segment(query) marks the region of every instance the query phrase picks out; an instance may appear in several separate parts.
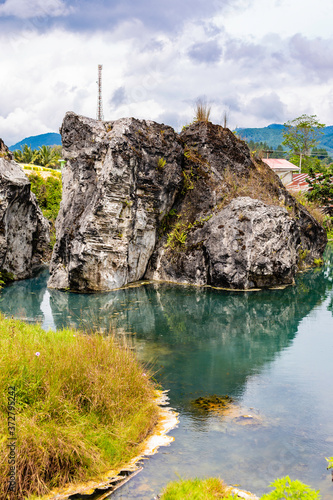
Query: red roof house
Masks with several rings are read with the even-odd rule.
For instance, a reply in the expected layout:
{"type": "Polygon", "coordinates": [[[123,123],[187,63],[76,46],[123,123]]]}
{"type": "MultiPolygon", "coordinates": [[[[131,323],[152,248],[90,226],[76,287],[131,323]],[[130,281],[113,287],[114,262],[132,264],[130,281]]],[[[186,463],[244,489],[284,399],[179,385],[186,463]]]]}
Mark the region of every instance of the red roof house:
{"type": "Polygon", "coordinates": [[[286,185],[293,181],[294,176],[293,172],[300,172],[300,168],[296,166],[290,162],[284,159],[279,159],[267,158],[262,160],[280,177],[283,184],[286,185]]]}

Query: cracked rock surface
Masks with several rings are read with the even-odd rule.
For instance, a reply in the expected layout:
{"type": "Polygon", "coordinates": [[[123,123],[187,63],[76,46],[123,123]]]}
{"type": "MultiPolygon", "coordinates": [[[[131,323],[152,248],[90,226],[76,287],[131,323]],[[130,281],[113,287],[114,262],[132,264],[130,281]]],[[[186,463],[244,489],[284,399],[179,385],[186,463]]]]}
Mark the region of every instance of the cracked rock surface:
{"type": "Polygon", "coordinates": [[[182,180],[182,166],[183,151],[179,138],[172,128],[149,121],[140,121],[133,118],[120,119],[114,122],[102,122],[67,113],[61,131],[65,158],[67,163],[63,170],[63,198],[56,225],[57,239],[50,268],[51,274],[48,286],[52,288],[69,289],[80,291],[110,290],[141,279],[145,272],[150,257],[156,245],[159,222],[170,211],[182,180]]]}

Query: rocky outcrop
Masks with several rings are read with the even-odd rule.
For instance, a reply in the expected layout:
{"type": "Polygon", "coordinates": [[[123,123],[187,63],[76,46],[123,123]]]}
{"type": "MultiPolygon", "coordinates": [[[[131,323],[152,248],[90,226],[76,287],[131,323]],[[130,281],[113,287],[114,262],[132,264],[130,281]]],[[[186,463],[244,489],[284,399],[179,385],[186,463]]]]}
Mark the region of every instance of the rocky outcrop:
{"type": "Polygon", "coordinates": [[[273,171],[260,160],[254,162],[246,144],[238,139],[228,130],[209,123],[198,123],[192,125],[181,134],[186,158],[183,173],[186,183],[173,208],[174,214],[161,231],[161,236],[146,272],[146,278],[202,285],[207,284],[223,288],[244,289],[292,284],[297,269],[313,264],[313,260],[321,257],[327,242],[325,231],[313,217],[289,194],[273,171]]]}
{"type": "Polygon", "coordinates": [[[248,197],[235,198],[224,208],[210,218],[203,227],[189,234],[186,247],[177,249],[172,255],[165,246],[161,245],[150,265],[150,269],[147,275],[153,279],[175,281],[182,283],[188,282],[201,285],[210,284],[217,287],[245,289],[286,284],[292,283],[297,267],[298,259],[299,233],[296,221],[290,217],[286,209],[279,207],[266,205],[262,202],[248,197]]]}
{"type": "Polygon", "coordinates": [[[240,289],[291,284],[298,267],[312,264],[315,258],[320,258],[326,244],[325,232],[312,216],[288,193],[276,175],[263,162],[253,160],[246,144],[238,139],[229,130],[213,124],[200,122],[191,125],[179,136],[169,127],[149,121],[142,121],[131,118],[108,122],[102,122],[67,113],[61,130],[64,154],[67,163],[63,171],[63,199],[56,225],[57,237],[51,264],[50,287],[80,291],[110,290],[144,278],[240,289]]]}
{"type": "Polygon", "coordinates": [[[171,209],[182,182],[182,166],[183,151],[179,138],[172,128],[148,121],[140,121],[132,118],[119,120],[115,122],[102,122],[78,116],[68,112],[61,129],[64,158],[68,161],[63,170],[63,197],[56,225],[57,239],[51,264],[49,287],[82,291],[89,291],[113,289],[143,278],[149,259],[156,245],[158,228],[161,220],[171,209]]]}
{"type": "Polygon", "coordinates": [[[0,157],[3,158],[10,160],[13,159],[13,155],[12,153],[7,147],[4,143],[2,139],[0,137],[0,157]]]}
{"type": "MultiPolygon", "coordinates": [[[[35,269],[40,266],[49,251],[49,223],[44,217],[37,203],[35,196],[30,190],[30,183],[23,170],[13,161],[9,161],[0,155],[0,272],[4,278],[9,276],[13,279],[24,279],[30,277],[35,269]]],[[[2,152],[6,153],[4,147],[2,152]]]]}

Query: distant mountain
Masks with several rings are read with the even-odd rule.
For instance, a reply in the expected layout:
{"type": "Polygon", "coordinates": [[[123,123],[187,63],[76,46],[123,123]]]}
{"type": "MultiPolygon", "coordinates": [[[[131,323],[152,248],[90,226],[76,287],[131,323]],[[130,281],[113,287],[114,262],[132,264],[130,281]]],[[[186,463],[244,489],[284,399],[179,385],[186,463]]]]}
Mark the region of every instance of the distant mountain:
{"type": "Polygon", "coordinates": [[[45,145],[48,146],[61,145],[61,138],[60,134],[56,133],[47,133],[28,137],[17,143],[8,148],[12,151],[19,149],[23,149],[25,144],[31,147],[32,150],[37,149],[41,146],[45,145]]]}
{"type": "MultiPolygon", "coordinates": [[[[282,143],[283,139],[282,134],[284,130],[284,126],[280,124],[272,124],[268,126],[261,128],[237,128],[236,131],[240,138],[246,141],[254,140],[254,142],[266,142],[267,144],[275,149],[282,143]]],[[[333,126],[328,126],[322,129],[323,135],[319,136],[318,147],[324,147],[329,153],[333,154],[333,126]]]]}

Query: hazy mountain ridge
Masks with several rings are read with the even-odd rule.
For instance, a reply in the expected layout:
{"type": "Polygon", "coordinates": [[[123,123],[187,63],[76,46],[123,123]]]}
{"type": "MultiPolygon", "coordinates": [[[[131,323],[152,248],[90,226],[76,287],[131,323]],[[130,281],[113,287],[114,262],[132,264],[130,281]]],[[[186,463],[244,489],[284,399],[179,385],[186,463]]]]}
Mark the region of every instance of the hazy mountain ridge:
{"type": "MultiPolygon", "coordinates": [[[[260,128],[237,128],[236,131],[239,137],[244,140],[247,141],[253,140],[255,142],[266,142],[270,146],[274,148],[282,144],[283,138],[284,125],[280,124],[272,124],[268,126],[260,128]]],[[[333,125],[322,128],[324,134],[320,135],[317,147],[323,147],[329,151],[327,152],[333,153],[333,125]]]]}
{"type": "MultiPolygon", "coordinates": [[[[282,143],[283,139],[284,124],[271,124],[261,128],[237,128],[235,130],[240,138],[246,141],[265,142],[274,149],[282,143]]],[[[9,150],[14,151],[14,150],[23,148],[26,143],[29,146],[34,150],[43,145],[51,146],[56,145],[61,145],[61,136],[57,133],[46,133],[26,138],[9,147],[9,150]]],[[[318,147],[323,147],[328,150],[328,152],[333,153],[333,125],[323,127],[323,135],[320,136],[318,147]]]]}
{"type": "Polygon", "coordinates": [[[37,149],[41,146],[45,145],[48,146],[61,145],[61,137],[59,133],[45,133],[47,134],[42,134],[34,136],[30,136],[24,139],[9,147],[9,150],[13,151],[19,149],[23,149],[25,144],[31,147],[31,149],[37,149]]]}

